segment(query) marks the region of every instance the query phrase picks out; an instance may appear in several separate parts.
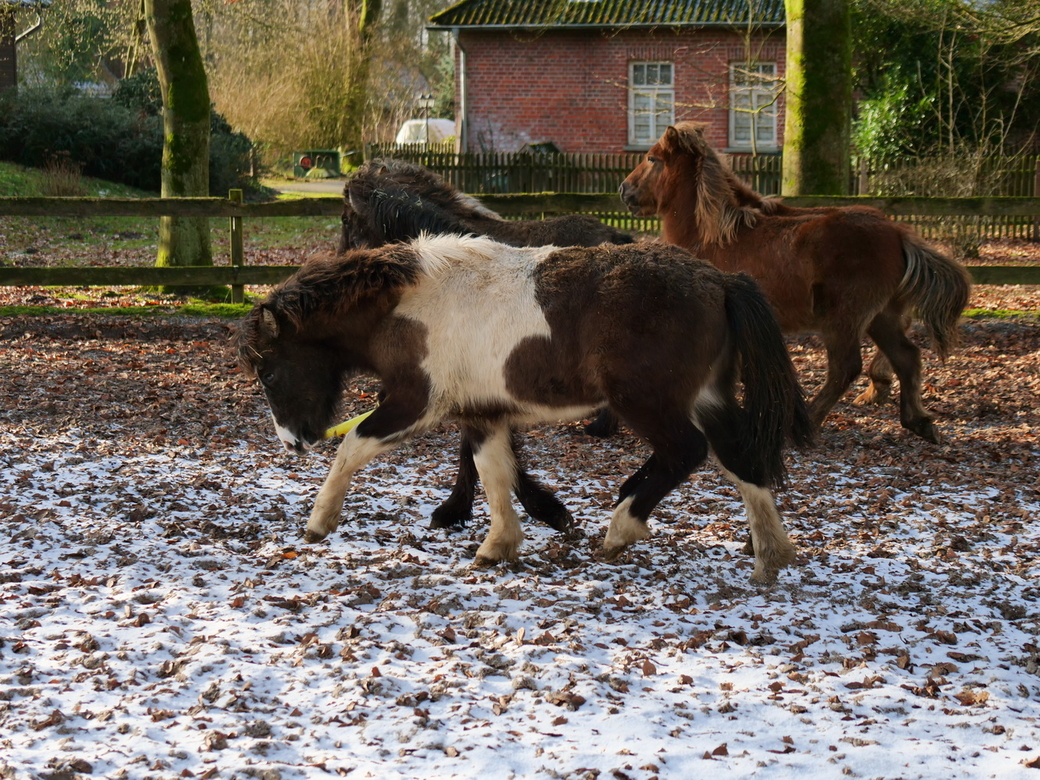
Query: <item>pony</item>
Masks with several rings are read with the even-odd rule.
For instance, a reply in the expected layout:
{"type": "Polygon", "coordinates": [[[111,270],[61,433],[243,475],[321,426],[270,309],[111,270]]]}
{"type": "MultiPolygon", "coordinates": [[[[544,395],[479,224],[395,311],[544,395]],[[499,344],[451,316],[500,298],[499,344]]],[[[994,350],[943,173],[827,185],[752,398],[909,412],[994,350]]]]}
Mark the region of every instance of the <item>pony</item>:
{"type": "Polygon", "coordinates": [[[786,443],[806,444],[812,435],[808,412],[779,328],[764,295],[748,276],[726,274],[675,246],[655,242],[620,246],[516,248],[483,237],[442,235],[311,260],[254,307],[238,326],[234,341],[243,369],[261,381],[281,441],[289,451],[303,452],[317,443],[332,420],[345,379],[361,370],[382,380],[385,396],[374,412],[344,436],[306,525],[305,541],[319,542],[338,527],[345,495],[354,474],[376,456],[448,419],[458,423],[467,437],[489,506],[490,530],[475,554],[479,566],[517,558],[524,535],[509,495],[518,475],[512,433],[521,426],[579,418],[605,405],[650,444],[653,454],[622,484],[602,548],[608,561],[649,534],[647,520],[654,507],[712,453],[742,495],[749,521],[755,560],[752,582],[769,585],[795,555],[770,492],[784,483],[786,443]]]}
{"type": "MultiPolygon", "coordinates": [[[[471,196],[460,192],[435,173],[422,166],[394,159],[375,159],[361,165],[345,184],[341,234],[337,252],[342,253],[351,249],[372,248],[417,238],[422,233],[483,235],[512,246],[593,246],[605,243],[628,244],[633,242],[632,236],[587,215],[566,215],[544,220],[506,220],[471,196]]],[[[431,527],[450,528],[464,525],[471,518],[477,480],[471,445],[464,433],[461,440],[456,481],[449,496],[432,514],[431,527]]],[[[528,514],[557,530],[564,530],[570,523],[570,514],[552,493],[520,467],[515,492],[528,514]]],[[[605,437],[617,432],[617,420],[607,414],[601,414],[584,428],[592,436],[605,437]]]]}
{"type": "Polygon", "coordinates": [[[422,233],[483,235],[512,246],[594,246],[605,243],[622,244],[633,243],[633,237],[588,215],[572,214],[541,220],[506,220],[474,198],[458,191],[433,172],[421,166],[394,159],[378,159],[363,163],[345,184],[341,235],[337,252],[342,253],[351,248],[368,248],[416,238],[422,233]]]}
{"type": "Polygon", "coordinates": [[[855,401],[881,403],[889,398],[893,369],[900,382],[900,425],[930,442],[939,443],[933,417],[924,410],[921,396],[922,374],[920,350],[907,336],[911,312],[924,323],[940,358],[945,360],[957,340],[959,319],[970,295],[970,277],[962,266],[929,247],[909,226],[891,221],[882,212],[868,207],[792,208],[777,199],[763,197],[742,183],[705,139],[702,125],[685,121],[669,127],[620,186],[620,198],[635,216],[660,215],[663,239],[691,251],[726,272],[746,272],[758,282],[774,308],[784,333],[819,332],[827,353],[827,375],[823,386],[810,403],[810,413],[816,429],[862,371],[861,343],[867,334],[880,350],[867,371],[872,384],[855,401]]]}

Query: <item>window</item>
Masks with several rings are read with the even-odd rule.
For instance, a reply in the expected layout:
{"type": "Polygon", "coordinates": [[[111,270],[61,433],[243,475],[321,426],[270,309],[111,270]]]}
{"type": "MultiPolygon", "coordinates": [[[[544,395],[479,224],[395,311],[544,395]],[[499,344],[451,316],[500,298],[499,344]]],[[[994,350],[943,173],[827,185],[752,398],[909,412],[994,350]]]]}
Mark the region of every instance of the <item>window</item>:
{"type": "Polygon", "coordinates": [[[730,121],[729,144],[732,148],[755,149],[777,149],[777,120],[776,99],[778,92],[775,63],[735,63],[730,65],[730,121]]]}
{"type": "Polygon", "coordinates": [[[674,123],[674,70],[672,62],[631,62],[629,66],[629,144],[647,147],[653,144],[663,133],[667,126],[674,123]]]}

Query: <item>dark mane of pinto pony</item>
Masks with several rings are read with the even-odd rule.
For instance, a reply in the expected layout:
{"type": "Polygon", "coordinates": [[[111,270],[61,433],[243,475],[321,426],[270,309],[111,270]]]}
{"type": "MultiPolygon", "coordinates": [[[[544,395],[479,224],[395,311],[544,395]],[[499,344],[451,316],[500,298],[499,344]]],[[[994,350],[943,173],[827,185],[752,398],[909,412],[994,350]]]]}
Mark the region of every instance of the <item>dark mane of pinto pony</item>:
{"type": "Polygon", "coordinates": [[[355,251],[348,259],[341,255],[314,256],[306,261],[296,273],[273,288],[262,306],[255,307],[241,320],[233,338],[233,346],[245,365],[249,365],[260,333],[260,320],[265,310],[275,311],[298,331],[314,317],[333,318],[357,305],[359,301],[392,296],[398,291],[415,284],[423,273],[414,253],[404,246],[397,246],[378,251],[355,251]]]}

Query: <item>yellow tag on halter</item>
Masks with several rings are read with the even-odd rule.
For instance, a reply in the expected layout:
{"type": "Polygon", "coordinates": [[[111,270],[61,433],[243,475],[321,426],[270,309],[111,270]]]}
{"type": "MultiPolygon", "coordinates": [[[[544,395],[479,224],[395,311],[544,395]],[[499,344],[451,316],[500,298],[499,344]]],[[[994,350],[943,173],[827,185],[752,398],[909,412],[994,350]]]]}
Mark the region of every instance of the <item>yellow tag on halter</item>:
{"type": "Polygon", "coordinates": [[[376,409],[373,409],[360,415],[350,419],[328,429],[325,433],[324,439],[327,439],[345,435],[373,413],[376,409]]]}

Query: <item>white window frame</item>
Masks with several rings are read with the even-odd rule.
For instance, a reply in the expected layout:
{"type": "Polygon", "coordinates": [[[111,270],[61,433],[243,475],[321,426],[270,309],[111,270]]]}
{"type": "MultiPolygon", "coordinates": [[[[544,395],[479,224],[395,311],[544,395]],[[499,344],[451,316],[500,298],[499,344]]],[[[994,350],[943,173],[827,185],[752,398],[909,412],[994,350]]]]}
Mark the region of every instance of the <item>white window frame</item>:
{"type": "Polygon", "coordinates": [[[630,61],[628,69],[628,145],[649,148],[661,136],[668,125],[674,124],[675,108],[675,62],[663,60],[630,61]]]}
{"type": "Polygon", "coordinates": [[[777,99],[779,83],[777,76],[777,64],[773,62],[736,62],[730,64],[730,99],[728,145],[733,149],[755,151],[778,149],[777,116],[777,99]]]}

